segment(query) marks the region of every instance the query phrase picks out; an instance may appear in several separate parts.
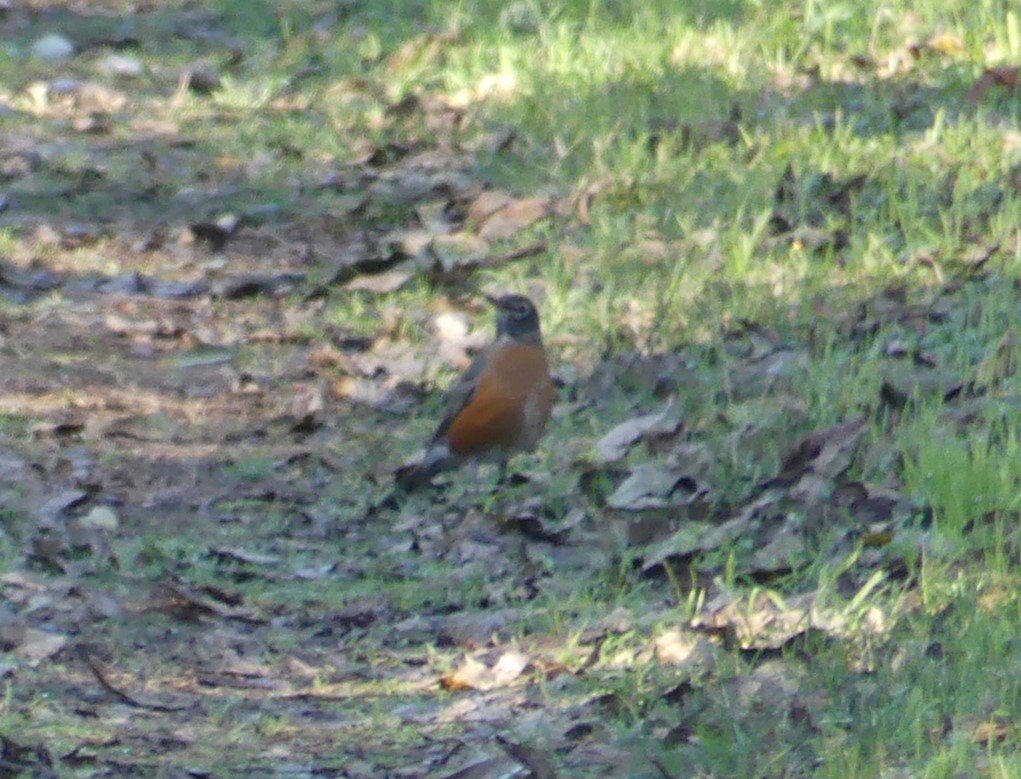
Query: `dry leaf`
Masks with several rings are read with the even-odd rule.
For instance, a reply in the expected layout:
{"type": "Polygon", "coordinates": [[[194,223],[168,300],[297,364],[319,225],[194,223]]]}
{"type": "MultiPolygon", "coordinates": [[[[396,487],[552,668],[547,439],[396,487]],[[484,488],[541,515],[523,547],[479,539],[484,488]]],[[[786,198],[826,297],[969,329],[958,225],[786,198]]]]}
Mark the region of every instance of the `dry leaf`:
{"type": "MultiPolygon", "coordinates": [[[[965,43],[961,37],[948,32],[942,32],[934,35],[924,43],[924,47],[940,54],[947,55],[957,55],[963,53],[965,49],[965,43]]],[[[912,53],[916,55],[921,52],[922,46],[912,47],[912,53]]]]}
{"type": "Polygon", "coordinates": [[[225,547],[211,547],[209,552],[223,562],[234,562],[246,564],[268,566],[275,565],[281,562],[281,558],[277,555],[270,555],[247,551],[241,548],[225,547]]]}
{"type": "Polygon", "coordinates": [[[451,773],[444,775],[438,779],[510,779],[517,776],[522,775],[520,762],[509,755],[501,755],[480,760],[451,773]]]}
{"type": "Polygon", "coordinates": [[[805,545],[803,518],[796,514],[789,514],[784,518],[781,526],[772,530],[771,536],[768,542],[756,550],[747,563],[747,568],[741,568],[759,575],[766,574],[775,574],[794,570],[806,562],[807,551],[805,545]]]}
{"type": "Polygon", "coordinates": [[[87,500],[88,494],[82,490],[70,489],[66,489],[58,492],[45,500],[38,510],[40,517],[44,519],[52,519],[65,510],[79,506],[87,500]]]}
{"type": "MultiPolygon", "coordinates": [[[[864,619],[852,622],[840,607],[820,606],[818,592],[808,592],[786,598],[767,591],[757,590],[748,595],[727,599],[724,603],[707,605],[706,612],[695,617],[691,624],[693,628],[729,629],[742,649],[780,649],[792,639],[810,630],[817,630],[836,637],[846,637],[850,629],[858,637],[864,632],[881,636],[888,628],[888,618],[877,606],[869,609],[864,619]]],[[[877,571],[860,589],[854,599],[862,599],[884,580],[882,573],[877,571]]]]}
{"type": "Polygon", "coordinates": [[[456,33],[423,33],[407,40],[395,51],[386,58],[385,66],[386,70],[392,73],[398,72],[413,66],[421,68],[435,61],[442,51],[443,45],[456,40],[456,33]]]}
{"type": "Polygon", "coordinates": [[[716,628],[728,627],[733,630],[736,641],[742,649],[761,648],[777,649],[783,646],[794,637],[807,631],[812,626],[811,607],[816,597],[814,592],[784,600],[774,598],[764,592],[753,592],[750,596],[737,598],[706,617],[696,617],[692,625],[709,625],[716,628]]]}
{"type": "Polygon", "coordinates": [[[1017,90],[1019,79],[1019,68],[1015,66],[1002,66],[987,69],[977,80],[967,93],[967,99],[973,102],[977,102],[985,99],[995,90],[1013,92],[1017,90]]]}
{"type": "Polygon", "coordinates": [[[86,514],[78,519],[78,523],[82,528],[109,531],[113,532],[117,530],[119,526],[119,520],[117,514],[110,508],[106,506],[95,506],[86,514]]]}
{"type": "Polygon", "coordinates": [[[676,666],[698,666],[702,668],[711,669],[715,667],[717,648],[704,637],[680,628],[672,628],[655,639],[654,646],[655,657],[659,662],[676,666]]]}
{"type": "Polygon", "coordinates": [[[435,236],[430,247],[440,270],[448,272],[460,267],[469,268],[483,263],[489,255],[490,249],[489,244],[478,236],[466,231],[462,231],[453,234],[435,236]]]}
{"type": "Polygon", "coordinates": [[[955,371],[934,369],[923,363],[902,361],[898,360],[883,366],[883,381],[880,392],[880,398],[886,405],[895,410],[900,410],[919,397],[935,398],[945,402],[953,400],[964,387],[964,383],[955,371]]]}
{"type": "MultiPolygon", "coordinates": [[[[68,640],[67,636],[30,627],[26,627],[21,629],[15,628],[6,629],[9,637],[12,633],[18,637],[12,643],[12,650],[14,655],[24,661],[31,667],[36,667],[43,661],[53,656],[67,645],[68,640]]],[[[5,645],[9,642],[5,640],[5,645]]]]}
{"type": "Polygon", "coordinates": [[[487,338],[478,330],[474,335],[470,335],[472,322],[471,318],[462,312],[454,311],[446,311],[436,315],[432,321],[435,339],[444,345],[459,349],[477,348],[483,346],[487,338]]]}
{"type": "Polygon", "coordinates": [[[617,462],[627,455],[629,450],[646,436],[654,432],[674,432],[681,425],[677,421],[663,424],[672,405],[672,399],[662,411],[633,418],[615,426],[597,442],[595,462],[603,465],[617,462]]]}
{"type": "Polygon", "coordinates": [[[514,198],[507,192],[496,190],[488,190],[481,193],[469,206],[466,217],[466,221],[469,226],[476,228],[480,227],[484,221],[501,209],[513,202],[514,198]]]}
{"type": "Polygon", "coordinates": [[[335,381],[329,386],[333,395],[389,413],[399,414],[408,412],[421,401],[421,391],[415,386],[403,381],[392,382],[388,380],[380,381],[358,377],[346,376],[335,381]]]}
{"type": "Polygon", "coordinates": [[[974,389],[994,389],[1015,375],[1021,362],[1021,353],[1019,349],[1015,332],[1012,327],[1008,327],[1002,335],[995,349],[983,358],[975,370],[975,377],[972,383],[974,389]]]}
{"type": "Polygon", "coordinates": [[[517,679],[529,664],[529,659],[521,653],[511,650],[502,654],[491,668],[469,655],[458,669],[451,673],[443,675],[440,679],[440,684],[446,689],[454,691],[467,689],[488,690],[505,686],[517,679]]]}
{"type": "Polygon", "coordinates": [[[34,776],[47,778],[59,776],[53,767],[62,758],[56,758],[43,746],[28,746],[14,740],[0,733],[0,766],[3,770],[5,776],[34,776]]]}
{"type": "Polygon", "coordinates": [[[834,478],[844,471],[850,463],[854,449],[867,428],[867,420],[863,415],[846,422],[813,432],[799,443],[786,457],[779,473],[772,483],[783,485],[790,485],[810,470],[823,477],[834,478]]]}
{"type": "Polygon", "coordinates": [[[241,599],[211,587],[192,589],[173,581],[166,581],[156,587],[150,595],[148,606],[169,616],[184,621],[196,621],[201,617],[216,617],[253,622],[262,621],[253,610],[240,606],[241,599]]]}
{"type": "Polygon", "coordinates": [[[531,779],[556,779],[556,774],[550,757],[544,752],[528,745],[509,741],[502,736],[498,734],[497,741],[508,754],[531,772],[531,779]]]}
{"type": "Polygon", "coordinates": [[[534,197],[513,201],[497,211],[487,218],[479,230],[479,237],[487,241],[504,240],[514,237],[521,231],[535,222],[549,215],[551,203],[549,198],[534,197]]]}
{"type": "Polygon", "coordinates": [[[741,516],[719,525],[715,525],[707,522],[686,522],[671,536],[665,540],[649,547],[645,552],[642,569],[646,573],[653,572],[669,562],[682,561],[697,553],[716,549],[741,536],[749,525],[747,517],[741,516]]]}
{"type": "Polygon", "coordinates": [[[509,625],[522,618],[522,610],[508,609],[491,610],[480,612],[463,612],[450,615],[444,618],[436,631],[441,644],[477,648],[486,646],[509,625]]]}
{"type": "Polygon", "coordinates": [[[996,717],[996,718],[979,723],[972,732],[972,740],[976,743],[984,746],[1005,741],[1010,734],[1014,732],[1015,727],[1011,721],[1005,717],[996,717]]]}
{"type": "Polygon", "coordinates": [[[671,498],[676,490],[683,489],[689,499],[697,489],[697,485],[680,469],[646,464],[635,467],[625,480],[607,500],[607,506],[619,510],[636,511],[667,506],[674,502],[671,498]]]}
{"type": "Polygon", "coordinates": [[[541,504],[537,501],[529,501],[524,505],[510,509],[500,520],[499,524],[502,529],[513,530],[528,538],[556,545],[561,545],[567,542],[570,533],[568,528],[560,527],[549,527],[548,523],[542,515],[541,504]]]}
{"type": "Polygon", "coordinates": [[[364,291],[376,294],[385,294],[394,292],[401,288],[415,276],[411,272],[394,269],[377,274],[358,276],[345,284],[344,289],[351,291],[364,291]]]}
{"type": "Polygon", "coordinates": [[[741,675],[736,678],[734,683],[737,689],[737,698],[741,706],[747,709],[765,710],[779,716],[784,712],[789,712],[795,706],[803,681],[804,673],[791,663],[780,659],[767,660],[757,667],[748,675],[741,675]]]}

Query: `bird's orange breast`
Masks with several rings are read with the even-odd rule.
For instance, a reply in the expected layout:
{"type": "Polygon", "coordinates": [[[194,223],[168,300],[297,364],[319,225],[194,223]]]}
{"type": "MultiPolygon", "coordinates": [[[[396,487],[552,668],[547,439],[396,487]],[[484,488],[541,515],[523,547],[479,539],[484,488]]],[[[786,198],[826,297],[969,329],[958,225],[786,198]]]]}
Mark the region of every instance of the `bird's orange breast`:
{"type": "Polygon", "coordinates": [[[531,344],[512,343],[496,345],[487,356],[487,362],[471,400],[452,422],[446,433],[447,444],[452,452],[459,456],[475,456],[492,452],[507,454],[534,448],[543,432],[553,404],[554,391],[544,350],[531,344]]]}

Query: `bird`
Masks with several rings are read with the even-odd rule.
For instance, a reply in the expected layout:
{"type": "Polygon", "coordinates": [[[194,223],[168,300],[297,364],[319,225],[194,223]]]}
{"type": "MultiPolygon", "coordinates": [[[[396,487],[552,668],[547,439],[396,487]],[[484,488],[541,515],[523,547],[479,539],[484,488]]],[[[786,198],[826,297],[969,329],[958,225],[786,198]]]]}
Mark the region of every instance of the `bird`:
{"type": "Polygon", "coordinates": [[[516,453],[534,450],[543,434],[554,402],[555,392],[542,337],[539,315],[533,301],[520,294],[484,296],[497,312],[496,339],[475,360],[448,392],[445,412],[420,461],[404,465],[395,472],[395,484],[408,492],[429,483],[436,474],[464,463],[495,462],[500,466],[500,482],[505,477],[507,461],[516,453]]]}

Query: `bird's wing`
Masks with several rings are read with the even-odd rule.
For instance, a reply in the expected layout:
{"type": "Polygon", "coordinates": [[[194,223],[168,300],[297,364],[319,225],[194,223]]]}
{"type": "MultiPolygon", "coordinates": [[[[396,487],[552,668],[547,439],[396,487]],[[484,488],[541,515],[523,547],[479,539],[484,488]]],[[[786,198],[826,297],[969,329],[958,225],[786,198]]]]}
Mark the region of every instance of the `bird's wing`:
{"type": "Polygon", "coordinates": [[[488,354],[484,352],[477,356],[470,366],[455,384],[448,390],[445,413],[431,441],[430,446],[435,444],[446,435],[448,429],[463,409],[470,403],[477,392],[481,376],[486,366],[488,354]]]}

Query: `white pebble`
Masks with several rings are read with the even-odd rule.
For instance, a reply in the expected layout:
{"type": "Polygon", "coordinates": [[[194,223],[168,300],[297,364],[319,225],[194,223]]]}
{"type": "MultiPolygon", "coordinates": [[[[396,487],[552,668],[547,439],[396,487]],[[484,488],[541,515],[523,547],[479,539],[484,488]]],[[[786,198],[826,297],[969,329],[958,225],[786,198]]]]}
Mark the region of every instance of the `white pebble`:
{"type": "Polygon", "coordinates": [[[56,63],[70,58],[74,53],[74,46],[70,40],[59,34],[51,33],[37,40],[33,45],[33,52],[35,56],[49,63],[56,63]]]}

